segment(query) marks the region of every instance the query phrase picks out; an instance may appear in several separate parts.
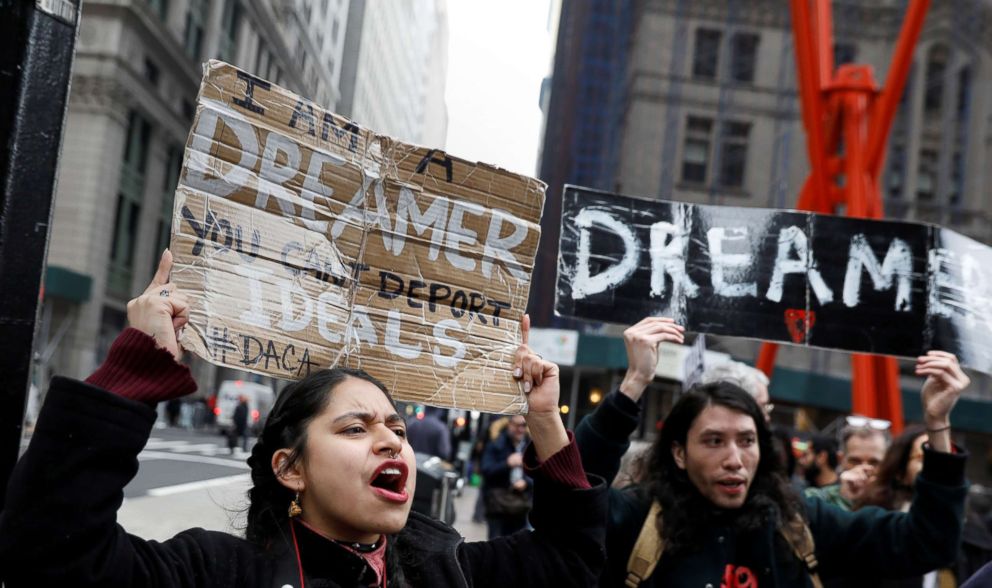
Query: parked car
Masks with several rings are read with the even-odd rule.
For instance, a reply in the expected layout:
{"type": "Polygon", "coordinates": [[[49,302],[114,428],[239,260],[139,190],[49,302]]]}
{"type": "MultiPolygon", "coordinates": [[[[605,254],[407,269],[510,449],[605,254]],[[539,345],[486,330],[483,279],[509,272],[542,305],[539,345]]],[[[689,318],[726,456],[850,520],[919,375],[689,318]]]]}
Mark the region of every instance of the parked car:
{"type": "Polygon", "coordinates": [[[216,420],[216,424],[221,434],[226,434],[232,425],[232,417],[242,395],[247,399],[249,411],[249,430],[256,431],[260,429],[274,401],[274,392],[270,385],[241,380],[229,380],[221,383],[217,393],[216,404],[213,410],[216,420]]]}

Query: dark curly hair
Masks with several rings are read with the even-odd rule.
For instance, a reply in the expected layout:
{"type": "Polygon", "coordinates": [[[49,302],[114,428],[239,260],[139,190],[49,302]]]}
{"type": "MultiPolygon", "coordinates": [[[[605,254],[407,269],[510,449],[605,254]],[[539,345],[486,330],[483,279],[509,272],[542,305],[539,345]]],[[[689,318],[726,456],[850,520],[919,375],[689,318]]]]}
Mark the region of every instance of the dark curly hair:
{"type": "Polygon", "coordinates": [[[796,521],[802,512],[798,495],[792,490],[783,472],[783,466],[774,451],[772,434],[761,409],[750,395],[734,383],[719,381],[693,387],[675,405],[665,421],[660,436],[653,446],[648,460],[643,490],[651,498],[659,501],[662,507],[661,526],[667,553],[674,554],[700,548],[705,535],[719,517],[726,517],[728,513],[717,508],[697,490],[685,471],[676,464],[672,450],[675,443],[685,448],[689,431],[699,414],[709,406],[718,405],[751,417],[756,426],[760,456],[757,468],[744,505],[727,520],[739,529],[756,529],[770,522],[778,526],[787,521],[796,521]]]}
{"type": "MultiPolygon", "coordinates": [[[[253,486],[248,492],[249,504],[247,516],[246,539],[269,550],[277,540],[287,540],[286,532],[289,520],[288,507],[295,494],[280,483],[272,467],[272,457],[278,449],[291,448],[290,456],[283,462],[282,469],[287,470],[303,458],[307,442],[307,428],[312,421],[325,410],[336,387],[348,379],[353,378],[370,382],[380,389],[395,409],[396,404],[385,385],[361,369],[335,368],[317,371],[285,388],[279,395],[270,412],[248,460],[253,486]]],[[[386,564],[390,585],[405,586],[404,578],[395,549],[389,547],[395,544],[394,537],[388,537],[386,564]]]]}

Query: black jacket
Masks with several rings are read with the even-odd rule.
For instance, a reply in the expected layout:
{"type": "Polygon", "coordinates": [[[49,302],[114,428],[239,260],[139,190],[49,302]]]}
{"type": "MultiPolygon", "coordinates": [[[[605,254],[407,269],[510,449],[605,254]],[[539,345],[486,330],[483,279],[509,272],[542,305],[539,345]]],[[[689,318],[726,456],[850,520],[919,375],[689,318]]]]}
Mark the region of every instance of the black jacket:
{"type": "MultiPolygon", "coordinates": [[[[126,533],[114,520],[126,485],[138,471],[137,455],[146,442],[156,415],[151,407],[74,380],[54,378],[29,449],[16,466],[7,495],[6,509],[0,515],[0,565],[7,588],[57,586],[235,588],[299,586],[299,573],[292,541],[282,541],[267,550],[227,533],[191,528],[164,542],[146,541],[126,533]]],[[[413,512],[395,544],[405,577],[413,586],[594,586],[602,564],[606,490],[601,480],[591,480],[592,490],[566,489],[544,479],[535,486],[535,509],[530,518],[535,530],[487,542],[465,543],[451,527],[413,512]]],[[[340,549],[334,580],[339,587],[353,587],[366,570],[364,560],[340,549]]]]}
{"type": "MultiPolygon", "coordinates": [[[[511,486],[510,479],[511,469],[507,462],[508,458],[517,451],[505,428],[497,438],[486,446],[481,462],[481,468],[484,489],[501,488],[507,488],[511,486]]],[[[524,478],[530,488],[532,480],[526,476],[524,478]]]]}
{"type": "MultiPolygon", "coordinates": [[[[916,497],[909,513],[895,513],[872,507],[853,512],[845,512],[817,498],[805,499],[806,515],[814,537],[821,578],[854,573],[867,576],[890,577],[918,575],[954,561],[961,538],[964,502],[967,490],[964,480],[965,454],[941,454],[926,449],[923,470],[916,483],[916,497]]],[[[728,578],[726,585],[754,586],[758,588],[812,586],[807,573],[772,525],[752,531],[735,531],[729,519],[725,525],[715,524],[698,550],[673,557],[665,553],[654,573],[642,586],[719,586],[728,578]],[[749,577],[757,582],[747,583],[749,577]]],[[[599,408],[579,425],[575,433],[586,471],[612,480],[618,472],[620,460],[629,445],[629,437],[638,424],[639,407],[623,394],[614,393],[607,397],[599,408]]],[[[610,490],[610,512],[607,530],[607,563],[601,586],[623,586],[628,558],[646,517],[650,500],[640,488],[610,490]]]]}

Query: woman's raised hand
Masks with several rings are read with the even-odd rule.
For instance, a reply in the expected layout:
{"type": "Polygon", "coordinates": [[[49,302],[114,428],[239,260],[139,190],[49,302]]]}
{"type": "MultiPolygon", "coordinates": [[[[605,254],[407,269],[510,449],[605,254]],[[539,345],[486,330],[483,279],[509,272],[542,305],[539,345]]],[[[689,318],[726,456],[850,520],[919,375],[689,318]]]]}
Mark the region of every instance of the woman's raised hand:
{"type": "Polygon", "coordinates": [[[542,358],[529,347],[530,318],[525,314],[521,322],[522,343],[516,351],[513,367],[513,376],[518,382],[527,397],[528,405],[527,424],[539,459],[544,461],[569,444],[568,437],[559,415],[559,395],[560,391],[559,370],[557,365],[542,358]]]}
{"type": "Polygon", "coordinates": [[[142,294],[127,304],[128,325],[149,335],[155,340],[157,345],[169,351],[178,361],[182,355],[182,349],[178,342],[179,331],[189,320],[189,307],[187,297],[170,282],[170,274],[173,262],[171,253],[167,248],[162,254],[158,268],[150,284],[142,294]]]}

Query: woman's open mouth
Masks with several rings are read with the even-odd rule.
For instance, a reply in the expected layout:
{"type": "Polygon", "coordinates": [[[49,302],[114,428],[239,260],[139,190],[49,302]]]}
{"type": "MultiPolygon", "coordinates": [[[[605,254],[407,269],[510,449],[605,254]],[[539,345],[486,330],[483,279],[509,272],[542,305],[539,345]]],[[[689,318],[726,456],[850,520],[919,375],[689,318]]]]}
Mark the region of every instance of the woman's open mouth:
{"type": "Polygon", "coordinates": [[[404,461],[390,460],[380,465],[375,471],[370,482],[373,492],[387,501],[401,504],[409,501],[409,495],[406,489],[406,483],[408,476],[408,468],[404,461]]]}

